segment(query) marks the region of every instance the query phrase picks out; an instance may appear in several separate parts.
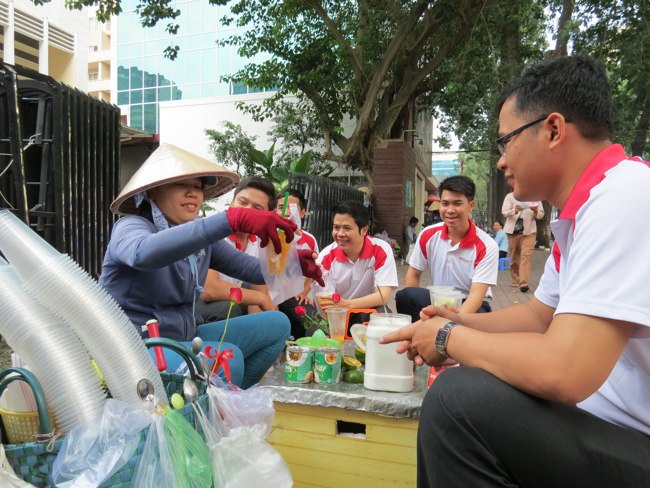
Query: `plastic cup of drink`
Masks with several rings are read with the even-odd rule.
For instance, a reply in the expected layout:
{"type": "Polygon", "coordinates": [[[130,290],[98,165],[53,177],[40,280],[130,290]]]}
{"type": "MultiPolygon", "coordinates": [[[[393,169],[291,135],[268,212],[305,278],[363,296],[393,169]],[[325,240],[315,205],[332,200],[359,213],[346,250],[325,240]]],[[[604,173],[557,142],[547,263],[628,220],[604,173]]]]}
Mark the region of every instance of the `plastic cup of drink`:
{"type": "Polygon", "coordinates": [[[327,310],[328,314],[327,316],[328,320],[330,333],[330,337],[340,343],[344,343],[345,335],[346,320],[347,308],[330,308],[327,310]]]}
{"type": "Polygon", "coordinates": [[[451,290],[445,291],[439,290],[441,291],[431,291],[431,299],[432,305],[437,306],[444,306],[458,310],[460,309],[464,297],[462,293],[458,291],[453,291],[451,290]]]}
{"type": "Polygon", "coordinates": [[[287,258],[292,244],[286,241],[286,237],[284,231],[278,230],[281,246],[281,254],[276,254],[271,248],[269,255],[267,266],[269,274],[276,275],[283,275],[285,272],[287,258]]]}
{"type": "Polygon", "coordinates": [[[327,317],[327,314],[323,307],[324,302],[331,301],[331,298],[334,293],[334,290],[325,289],[327,290],[322,290],[315,293],[316,298],[319,310],[320,310],[323,317],[327,317]]]}

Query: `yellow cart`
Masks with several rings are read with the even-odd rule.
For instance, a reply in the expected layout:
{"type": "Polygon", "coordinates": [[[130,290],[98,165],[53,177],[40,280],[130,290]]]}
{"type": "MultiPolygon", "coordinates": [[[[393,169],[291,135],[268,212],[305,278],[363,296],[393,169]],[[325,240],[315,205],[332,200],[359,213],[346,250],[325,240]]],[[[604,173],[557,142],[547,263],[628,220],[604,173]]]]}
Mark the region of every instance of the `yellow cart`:
{"type": "Polygon", "coordinates": [[[276,412],[272,434],[267,439],[281,454],[290,467],[296,488],[318,487],[327,488],[352,487],[356,488],[411,487],[416,486],[416,438],[420,406],[426,390],[428,367],[417,368],[415,386],[410,393],[392,393],[367,390],[363,386],[341,383],[332,385],[314,384],[295,384],[286,382],[281,366],[277,366],[262,380],[261,385],[272,392],[276,412]]]}

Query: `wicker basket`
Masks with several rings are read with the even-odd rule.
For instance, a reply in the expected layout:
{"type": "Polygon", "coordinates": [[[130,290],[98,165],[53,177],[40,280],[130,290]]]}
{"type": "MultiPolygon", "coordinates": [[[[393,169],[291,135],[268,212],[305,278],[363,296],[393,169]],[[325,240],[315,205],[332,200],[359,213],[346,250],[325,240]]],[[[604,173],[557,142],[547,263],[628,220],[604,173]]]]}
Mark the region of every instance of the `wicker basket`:
{"type": "MultiPolygon", "coordinates": [[[[21,444],[9,444],[5,446],[6,455],[17,476],[38,487],[54,487],[52,480],[52,466],[64,440],[59,440],[50,445],[32,442],[21,444]]],[[[140,439],[137,449],[128,462],[115,473],[101,484],[99,488],[126,488],[131,486],[131,481],[143,450],[146,437],[146,430],[140,434],[140,439]]],[[[203,376],[203,371],[197,358],[180,344],[164,339],[157,338],[145,341],[148,347],[161,346],[170,348],[182,355],[188,363],[191,376],[196,379],[196,373],[203,376]]],[[[182,393],[182,387],[185,377],[181,375],[160,373],[168,396],[176,392],[182,393]]],[[[201,381],[197,382],[200,396],[197,402],[207,413],[208,406],[207,383],[201,381]]],[[[194,424],[194,413],[190,404],[186,404],[179,412],[190,422],[194,424]]],[[[37,426],[43,419],[37,416],[37,426]]],[[[39,427],[40,432],[52,432],[39,427]]],[[[35,398],[39,395],[35,392],[35,398]]]]}
{"type": "Polygon", "coordinates": [[[7,444],[20,444],[34,441],[35,437],[39,432],[39,416],[37,411],[17,412],[10,411],[0,408],[0,413],[6,436],[7,444]]]}

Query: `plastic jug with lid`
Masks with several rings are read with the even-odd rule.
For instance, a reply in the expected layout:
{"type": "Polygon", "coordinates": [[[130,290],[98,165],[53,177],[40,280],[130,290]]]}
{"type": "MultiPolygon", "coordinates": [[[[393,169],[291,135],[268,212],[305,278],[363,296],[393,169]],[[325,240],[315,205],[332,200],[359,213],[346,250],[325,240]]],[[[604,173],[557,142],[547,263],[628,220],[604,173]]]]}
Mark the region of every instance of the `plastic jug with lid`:
{"type": "Polygon", "coordinates": [[[396,344],[379,344],[378,339],[393,330],[409,325],[412,317],[404,314],[382,313],[371,314],[366,334],[366,358],[364,378],[364,387],[373,390],[400,392],[408,392],[414,387],[413,363],[405,354],[397,354],[396,349],[396,344]]]}

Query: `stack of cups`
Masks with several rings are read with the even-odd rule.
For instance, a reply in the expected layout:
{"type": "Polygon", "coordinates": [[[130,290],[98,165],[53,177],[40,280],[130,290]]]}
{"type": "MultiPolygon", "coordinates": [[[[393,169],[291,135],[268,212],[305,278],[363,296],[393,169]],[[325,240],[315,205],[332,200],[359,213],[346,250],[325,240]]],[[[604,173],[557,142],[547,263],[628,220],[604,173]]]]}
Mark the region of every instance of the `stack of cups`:
{"type": "Polygon", "coordinates": [[[68,256],[60,254],[27,226],[8,211],[0,211],[0,249],[22,279],[28,292],[55,315],[66,322],[76,333],[85,347],[96,361],[114,398],[130,403],[137,403],[141,401],[137,393],[137,383],[144,378],[150,380],[160,401],[168,403],[160,375],[143,342],[131,321],[104,289],[68,256]]]}
{"type": "Polygon", "coordinates": [[[92,369],[89,356],[80,340],[70,327],[33,299],[25,291],[22,282],[10,265],[0,261],[0,291],[2,298],[0,305],[0,332],[11,348],[19,354],[42,384],[48,405],[56,418],[57,429],[65,433],[80,423],[92,420],[100,416],[106,399],[98,378],[92,369]]]}

